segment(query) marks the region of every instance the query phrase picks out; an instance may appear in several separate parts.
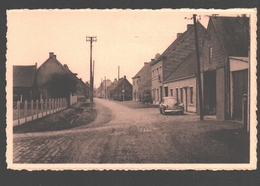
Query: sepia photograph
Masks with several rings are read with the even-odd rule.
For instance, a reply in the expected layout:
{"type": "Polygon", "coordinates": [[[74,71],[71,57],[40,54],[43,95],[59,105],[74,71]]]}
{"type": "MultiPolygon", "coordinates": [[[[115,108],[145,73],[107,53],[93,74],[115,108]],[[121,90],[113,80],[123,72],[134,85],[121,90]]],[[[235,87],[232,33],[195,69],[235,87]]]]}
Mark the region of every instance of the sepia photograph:
{"type": "Polygon", "coordinates": [[[256,9],[229,9],[225,10],[189,9],[132,10],[128,9],[80,9],[76,10],[64,9],[35,9],[7,10],[6,90],[7,94],[7,149],[6,156],[8,168],[18,170],[187,170],[255,170],[257,165],[256,150],[257,139],[256,100],[257,91],[256,80],[256,9]]]}

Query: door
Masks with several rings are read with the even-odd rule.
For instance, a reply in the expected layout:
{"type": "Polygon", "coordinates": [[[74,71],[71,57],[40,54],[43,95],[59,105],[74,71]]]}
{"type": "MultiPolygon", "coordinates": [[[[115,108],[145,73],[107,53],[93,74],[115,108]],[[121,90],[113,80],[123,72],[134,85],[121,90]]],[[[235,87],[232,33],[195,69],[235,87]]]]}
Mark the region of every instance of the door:
{"type": "Polygon", "coordinates": [[[238,71],[232,72],[233,84],[233,115],[232,119],[239,120],[241,121],[242,119],[242,101],[243,95],[248,93],[248,70],[242,70],[238,71]]]}

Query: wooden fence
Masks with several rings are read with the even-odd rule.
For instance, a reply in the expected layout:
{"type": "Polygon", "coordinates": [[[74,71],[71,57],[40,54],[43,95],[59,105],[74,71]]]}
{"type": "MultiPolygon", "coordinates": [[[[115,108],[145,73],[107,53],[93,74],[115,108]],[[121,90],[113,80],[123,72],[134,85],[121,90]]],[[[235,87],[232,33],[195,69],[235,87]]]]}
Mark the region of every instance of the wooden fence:
{"type": "Polygon", "coordinates": [[[55,113],[68,107],[66,98],[58,98],[56,99],[49,99],[38,101],[39,100],[29,102],[25,101],[23,102],[17,101],[13,106],[13,126],[20,125],[29,121],[35,120],[44,116],[55,113]]]}

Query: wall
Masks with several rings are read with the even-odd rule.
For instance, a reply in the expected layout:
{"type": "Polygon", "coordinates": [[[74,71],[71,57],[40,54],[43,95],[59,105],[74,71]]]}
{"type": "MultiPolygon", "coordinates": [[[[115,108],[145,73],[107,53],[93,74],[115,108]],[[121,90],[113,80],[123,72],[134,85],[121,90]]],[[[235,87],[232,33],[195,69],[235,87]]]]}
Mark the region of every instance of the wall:
{"type": "Polygon", "coordinates": [[[160,91],[160,86],[162,86],[163,77],[162,76],[163,68],[162,64],[162,60],[161,60],[155,64],[151,66],[151,73],[153,69],[154,70],[156,71],[157,67],[159,69],[161,66],[162,72],[157,73],[157,72],[153,74],[153,73],[151,74],[152,78],[152,89],[151,94],[152,92],[153,103],[158,104],[160,101],[160,96],[161,98],[160,91]],[[158,77],[159,74],[161,77],[161,82],[159,82],[158,77]],[[158,94],[159,92],[159,96],[158,94]]]}
{"type": "Polygon", "coordinates": [[[216,114],[217,120],[223,121],[224,119],[225,121],[225,72],[224,68],[221,68],[216,70],[216,103],[216,114]]]}
{"type": "Polygon", "coordinates": [[[131,80],[133,81],[133,85],[132,88],[133,86],[133,90],[132,93],[133,91],[132,99],[133,97],[133,101],[138,101],[138,82],[139,78],[135,78],[131,80]]]}
{"type": "Polygon", "coordinates": [[[173,97],[177,97],[176,92],[176,88],[178,88],[178,97],[180,101],[180,88],[183,88],[183,98],[185,106],[184,106],[186,109],[186,105],[187,103],[187,110],[184,111],[192,112],[196,112],[196,88],[196,77],[191,77],[193,78],[184,79],[176,81],[165,83],[163,84],[163,88],[164,87],[168,86],[168,96],[171,96],[170,90],[172,89],[173,91],[173,97]],[[190,103],[190,87],[193,87],[193,103],[190,103]],[[187,102],[186,104],[185,101],[186,99],[184,87],[187,87],[187,102]]]}

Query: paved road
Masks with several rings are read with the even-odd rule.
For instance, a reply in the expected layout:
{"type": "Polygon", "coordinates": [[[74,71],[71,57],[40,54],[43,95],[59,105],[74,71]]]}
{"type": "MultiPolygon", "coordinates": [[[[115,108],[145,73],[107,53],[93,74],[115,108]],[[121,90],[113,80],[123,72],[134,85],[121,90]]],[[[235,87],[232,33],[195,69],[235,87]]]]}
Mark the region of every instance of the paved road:
{"type": "Polygon", "coordinates": [[[206,117],[204,122],[200,122],[198,116],[194,115],[181,115],[167,116],[159,114],[159,110],[155,108],[131,109],[116,102],[102,99],[95,99],[96,107],[98,111],[98,117],[93,123],[66,131],[61,131],[38,133],[18,134],[14,134],[13,151],[14,163],[183,163],[202,162],[206,163],[211,162],[242,162],[247,160],[237,156],[238,153],[229,148],[226,144],[212,139],[206,135],[208,131],[224,129],[233,129],[241,127],[241,124],[233,122],[218,122],[206,117]]]}

